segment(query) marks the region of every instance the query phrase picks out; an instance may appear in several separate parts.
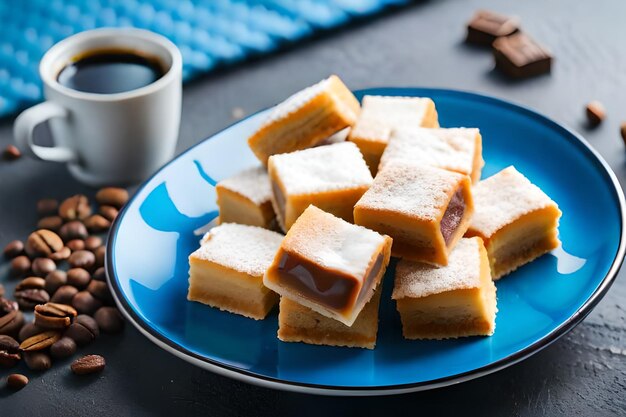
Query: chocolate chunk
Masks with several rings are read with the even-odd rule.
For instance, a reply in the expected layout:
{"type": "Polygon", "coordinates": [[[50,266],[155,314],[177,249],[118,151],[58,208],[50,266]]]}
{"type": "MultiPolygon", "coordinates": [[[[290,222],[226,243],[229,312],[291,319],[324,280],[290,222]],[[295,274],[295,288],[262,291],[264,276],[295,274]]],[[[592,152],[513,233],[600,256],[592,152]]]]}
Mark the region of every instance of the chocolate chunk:
{"type": "Polygon", "coordinates": [[[486,10],[478,10],[475,14],[467,26],[467,33],[466,42],[476,44],[490,46],[498,37],[509,36],[519,31],[519,19],[494,12],[486,10]]]}
{"type": "Polygon", "coordinates": [[[518,79],[530,77],[550,72],[551,68],[552,58],[550,52],[527,35],[523,33],[518,33],[510,36],[497,38],[493,43],[493,51],[496,68],[510,77],[518,79]]]}

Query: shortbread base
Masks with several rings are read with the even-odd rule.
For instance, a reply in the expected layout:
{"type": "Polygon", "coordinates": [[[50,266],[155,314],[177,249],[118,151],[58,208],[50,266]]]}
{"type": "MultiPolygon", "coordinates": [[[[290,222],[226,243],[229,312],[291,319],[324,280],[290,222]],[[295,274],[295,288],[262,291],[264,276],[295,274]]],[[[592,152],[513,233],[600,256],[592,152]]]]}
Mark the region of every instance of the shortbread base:
{"type": "Polygon", "coordinates": [[[258,205],[247,198],[237,193],[227,189],[217,187],[218,203],[220,210],[219,223],[235,223],[261,227],[272,230],[275,224],[275,216],[271,201],[267,201],[262,204],[258,205]]]}

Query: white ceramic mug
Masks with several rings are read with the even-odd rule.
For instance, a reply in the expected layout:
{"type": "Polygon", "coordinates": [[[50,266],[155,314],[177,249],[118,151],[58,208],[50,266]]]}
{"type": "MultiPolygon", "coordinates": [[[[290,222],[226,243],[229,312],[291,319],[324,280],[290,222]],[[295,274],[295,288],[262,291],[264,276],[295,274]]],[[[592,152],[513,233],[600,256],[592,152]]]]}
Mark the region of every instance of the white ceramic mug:
{"type": "Polygon", "coordinates": [[[181,110],[182,82],[182,60],[180,52],[174,44],[162,36],[148,31],[136,29],[97,29],[76,34],[54,45],[42,58],[39,69],[43,82],[46,101],[24,111],[17,119],[14,126],[14,133],[17,144],[25,153],[42,160],[68,163],[69,171],[80,181],[95,186],[109,184],[131,184],[146,178],[173,156],[178,136],[181,110]],[[135,51],[157,58],[165,68],[164,76],[149,85],[125,92],[110,94],[89,93],[72,89],[60,84],[57,80],[60,71],[76,57],[86,52],[101,49],[135,51]],[[54,143],[52,147],[37,146],[32,139],[35,126],[49,120],[54,143]]]}

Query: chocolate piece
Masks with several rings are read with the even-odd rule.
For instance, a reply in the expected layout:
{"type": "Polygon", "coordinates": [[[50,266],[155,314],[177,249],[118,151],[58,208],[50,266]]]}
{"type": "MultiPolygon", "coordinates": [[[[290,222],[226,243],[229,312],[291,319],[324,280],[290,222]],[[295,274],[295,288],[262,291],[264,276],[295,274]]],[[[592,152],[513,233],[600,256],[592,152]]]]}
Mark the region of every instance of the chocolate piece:
{"type": "Polygon", "coordinates": [[[587,104],[586,109],[586,116],[590,127],[596,127],[604,120],[606,116],[606,112],[603,104],[598,101],[592,101],[587,104]]]}
{"type": "Polygon", "coordinates": [[[620,133],[623,140],[626,145],[626,122],[622,122],[620,126],[620,133]]]}
{"type": "Polygon", "coordinates": [[[465,210],[465,202],[463,197],[462,190],[458,189],[451,199],[440,223],[440,229],[445,242],[448,244],[454,232],[460,224],[465,210]]]}
{"type": "Polygon", "coordinates": [[[519,19],[486,10],[478,10],[475,14],[467,26],[467,33],[466,42],[481,45],[491,45],[496,38],[505,36],[509,36],[519,31],[519,19]]]}
{"type": "Polygon", "coordinates": [[[511,36],[498,38],[493,43],[493,52],[495,60],[495,66],[506,75],[516,79],[531,77],[550,72],[551,69],[552,57],[549,51],[524,33],[518,33],[511,36]]]}

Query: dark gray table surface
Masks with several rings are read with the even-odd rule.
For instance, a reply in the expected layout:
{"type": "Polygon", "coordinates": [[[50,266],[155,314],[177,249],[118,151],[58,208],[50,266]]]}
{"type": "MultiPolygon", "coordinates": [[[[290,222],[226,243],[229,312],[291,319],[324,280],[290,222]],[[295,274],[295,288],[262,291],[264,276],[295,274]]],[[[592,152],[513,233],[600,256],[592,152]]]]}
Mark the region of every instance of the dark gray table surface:
{"type": "MultiPolygon", "coordinates": [[[[626,2],[591,1],[439,1],[426,2],[368,20],[270,56],[213,74],[185,86],[179,152],[233,122],[232,109],[240,106],[247,114],[276,103],[289,94],[332,73],[338,73],[352,89],[380,86],[427,86],[453,88],[486,93],[527,105],[581,132],[611,165],[622,182],[626,181],[625,149],[619,134],[619,123],[626,120],[626,2]],[[521,82],[510,82],[494,72],[490,52],[463,45],[464,23],[478,7],[487,7],[521,16],[524,29],[551,48],[556,57],[552,75],[521,82]],[[608,119],[595,131],[584,128],[583,107],[591,99],[601,100],[608,109],[608,119]]],[[[14,394],[0,388],[0,416],[111,415],[117,416],[170,415],[361,415],[375,412],[420,415],[489,415],[500,416],[561,415],[626,416],[626,283],[622,272],[607,295],[587,318],[569,334],[526,361],[480,379],[437,390],[392,397],[346,398],[319,397],[275,391],[230,380],[197,368],[161,350],[128,325],[121,336],[102,338],[82,351],[103,354],[109,363],[102,374],[89,378],[78,378],[70,374],[67,361],[40,375],[18,367],[32,377],[29,386],[14,394]]],[[[35,202],[42,197],[65,197],[80,191],[92,196],[95,191],[74,181],[62,165],[23,159],[11,163],[0,161],[0,246],[15,238],[24,238],[36,223],[35,202]]],[[[0,121],[0,147],[11,143],[11,117],[0,121]]],[[[0,281],[7,282],[7,262],[0,263],[0,281]]]]}

